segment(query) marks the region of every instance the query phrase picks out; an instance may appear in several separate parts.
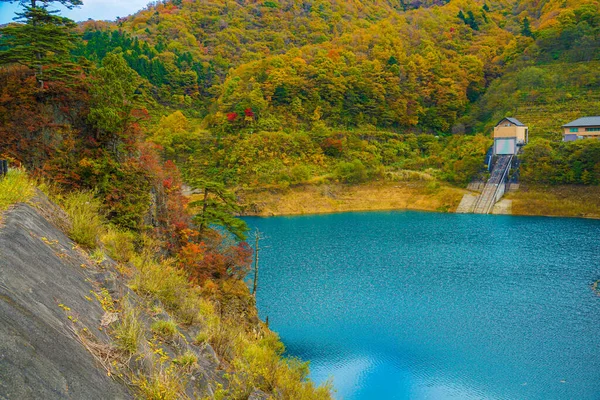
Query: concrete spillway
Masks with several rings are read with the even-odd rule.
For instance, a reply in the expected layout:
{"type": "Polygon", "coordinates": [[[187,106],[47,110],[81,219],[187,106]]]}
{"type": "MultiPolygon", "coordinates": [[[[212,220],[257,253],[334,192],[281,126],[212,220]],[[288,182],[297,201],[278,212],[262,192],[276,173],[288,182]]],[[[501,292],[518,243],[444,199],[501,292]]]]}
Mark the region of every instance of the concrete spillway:
{"type": "Polygon", "coordinates": [[[482,192],[479,196],[469,195],[465,195],[458,208],[456,213],[466,213],[487,214],[491,213],[496,203],[501,199],[505,192],[506,188],[506,182],[511,166],[513,155],[501,155],[498,158],[492,170],[490,177],[483,188],[482,192]]]}

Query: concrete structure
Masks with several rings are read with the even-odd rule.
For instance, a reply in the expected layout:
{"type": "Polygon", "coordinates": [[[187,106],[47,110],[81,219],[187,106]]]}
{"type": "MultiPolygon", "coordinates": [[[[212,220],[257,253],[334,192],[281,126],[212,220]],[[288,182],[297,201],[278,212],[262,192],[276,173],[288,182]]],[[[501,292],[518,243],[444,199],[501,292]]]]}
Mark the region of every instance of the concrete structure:
{"type": "Polygon", "coordinates": [[[514,156],[511,154],[499,156],[493,168],[490,176],[482,192],[474,206],[473,212],[477,214],[489,214],[492,210],[494,206],[503,196],[506,190],[508,177],[511,167],[511,163],[514,156]]]}
{"type": "Polygon", "coordinates": [[[600,116],[594,116],[590,117],[583,117],[562,126],[564,130],[563,135],[563,141],[573,141],[586,138],[600,139],[600,116]]]}
{"type": "Polygon", "coordinates": [[[493,151],[494,155],[514,155],[518,153],[520,147],[528,142],[528,127],[526,126],[515,118],[508,117],[503,119],[495,126],[493,136],[494,142],[493,151]]]}
{"type": "MultiPolygon", "coordinates": [[[[514,155],[499,155],[493,168],[490,177],[483,187],[481,194],[477,195],[471,194],[465,194],[455,213],[468,213],[485,214],[494,213],[493,209],[500,200],[506,191],[509,184],[508,178],[512,162],[514,155]]],[[[505,205],[497,210],[506,210],[502,212],[498,211],[498,213],[510,213],[510,208],[505,205]]]]}

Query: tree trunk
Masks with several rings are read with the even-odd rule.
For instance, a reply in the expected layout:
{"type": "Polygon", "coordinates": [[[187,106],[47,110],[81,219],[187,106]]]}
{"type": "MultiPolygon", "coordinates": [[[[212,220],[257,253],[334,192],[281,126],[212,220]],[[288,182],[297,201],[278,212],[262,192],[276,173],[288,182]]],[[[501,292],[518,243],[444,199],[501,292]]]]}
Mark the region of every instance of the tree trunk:
{"type": "MultiPolygon", "coordinates": [[[[42,54],[38,52],[36,55],[36,57],[39,63],[38,70],[35,75],[40,85],[40,89],[44,89],[43,73],[42,54]]],[[[36,1],[38,0],[31,0],[31,8],[36,8],[37,4],[36,1]]],[[[32,22],[33,26],[36,26],[37,24],[36,18],[32,18],[32,22]]]]}
{"type": "Polygon", "coordinates": [[[256,296],[257,286],[258,282],[259,264],[259,250],[260,232],[257,228],[255,242],[255,260],[253,287],[252,295],[256,296]]]}
{"type": "Polygon", "coordinates": [[[40,55],[38,52],[37,57],[40,62],[39,68],[39,72],[35,75],[37,75],[36,77],[38,81],[40,84],[40,89],[44,89],[44,83],[42,73],[43,75],[43,66],[41,63],[41,53],[40,55]]]}

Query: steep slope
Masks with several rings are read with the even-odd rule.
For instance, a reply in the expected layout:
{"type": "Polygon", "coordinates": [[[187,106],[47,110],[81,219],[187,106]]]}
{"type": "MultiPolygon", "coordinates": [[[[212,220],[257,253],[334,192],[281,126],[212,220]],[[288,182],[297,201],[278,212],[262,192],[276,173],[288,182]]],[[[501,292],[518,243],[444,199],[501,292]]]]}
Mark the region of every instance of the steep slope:
{"type": "MultiPolygon", "coordinates": [[[[3,216],[0,228],[0,399],[123,399],[134,398],[128,389],[111,379],[79,341],[74,332],[75,327],[83,325],[94,329],[94,333],[104,344],[109,342],[108,336],[97,328],[104,313],[101,305],[96,301],[87,300],[98,287],[93,284],[95,276],[90,262],[65,235],[48,221],[32,206],[21,204],[3,216]]],[[[49,203],[45,202],[40,206],[49,211],[49,203]]],[[[51,213],[57,215],[55,208],[51,213]]]]}
{"type": "MultiPolygon", "coordinates": [[[[156,240],[141,237],[136,253],[131,234],[122,231],[103,236],[102,246],[84,250],[68,238],[63,231],[74,237],[78,226],[90,226],[90,213],[83,222],[76,216],[94,200],[78,204],[78,212],[66,206],[67,214],[38,192],[29,204],[17,204],[1,215],[0,242],[0,399],[119,399],[140,398],[170,400],[218,398],[253,399],[289,399],[326,400],[331,398],[330,385],[317,387],[307,379],[308,365],[298,360],[284,357],[284,345],[258,318],[254,300],[245,282],[240,279],[230,279],[222,283],[227,292],[222,292],[213,280],[201,286],[193,283],[188,273],[174,265],[172,259],[157,258],[156,240]]],[[[95,233],[109,228],[92,224],[95,233]]]]}

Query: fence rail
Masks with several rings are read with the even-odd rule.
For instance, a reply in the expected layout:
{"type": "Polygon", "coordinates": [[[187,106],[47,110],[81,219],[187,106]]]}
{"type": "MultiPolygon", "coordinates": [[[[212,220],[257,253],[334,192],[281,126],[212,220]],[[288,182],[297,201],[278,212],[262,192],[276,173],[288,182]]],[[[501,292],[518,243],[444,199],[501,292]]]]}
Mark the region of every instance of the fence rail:
{"type": "MultiPolygon", "coordinates": [[[[491,207],[500,200],[502,198],[506,191],[508,184],[509,186],[508,179],[508,175],[511,168],[511,163],[513,158],[511,155],[511,157],[497,187],[494,196],[494,202],[491,207]]],[[[488,214],[490,210],[491,212],[491,208],[488,211],[488,214]]]]}
{"type": "Polygon", "coordinates": [[[513,155],[500,155],[497,159],[493,167],[492,172],[481,194],[475,204],[473,212],[477,214],[489,214],[493,208],[494,204],[500,200],[506,189],[506,182],[513,155]]]}

